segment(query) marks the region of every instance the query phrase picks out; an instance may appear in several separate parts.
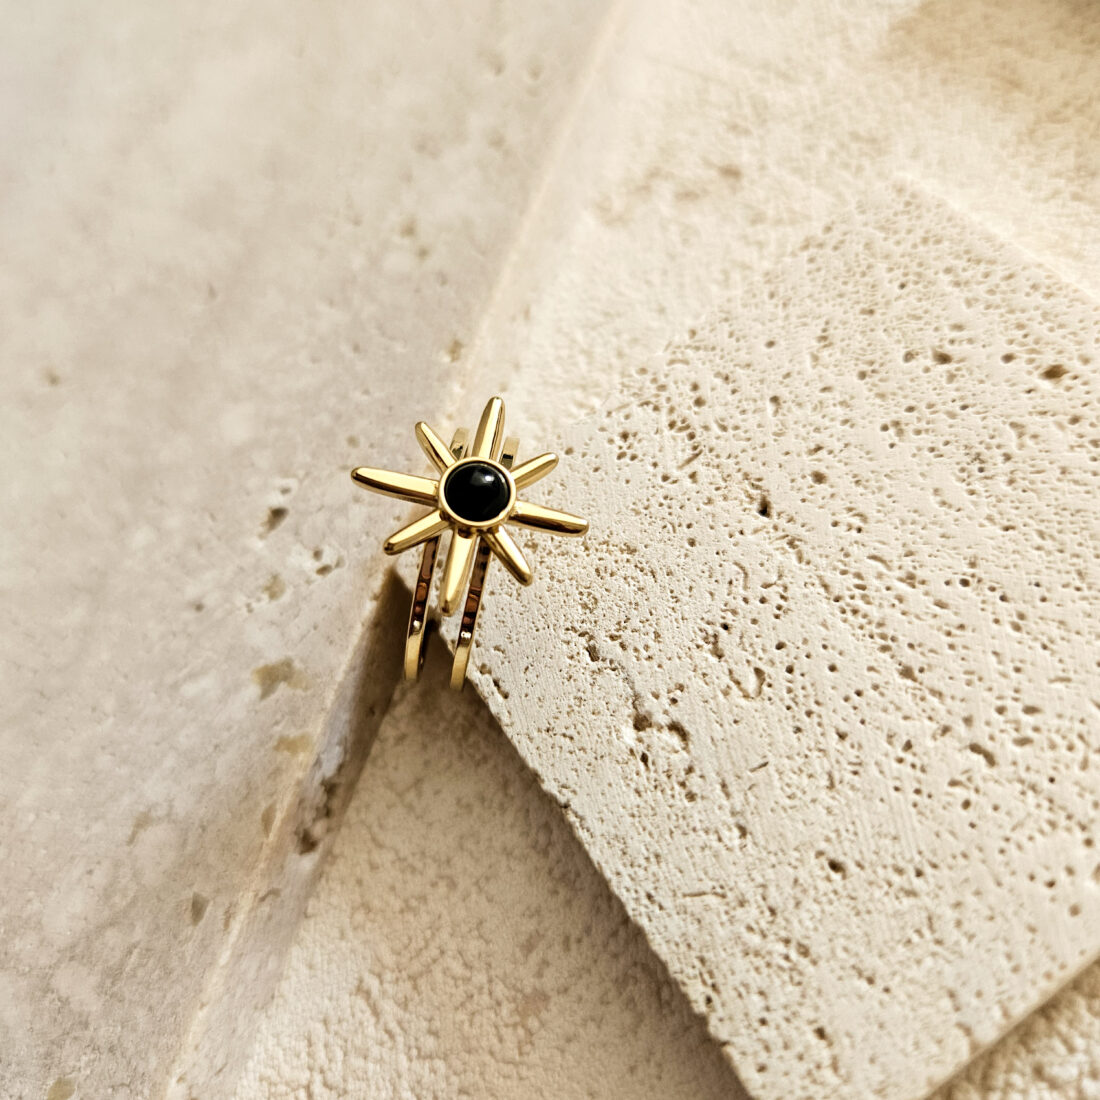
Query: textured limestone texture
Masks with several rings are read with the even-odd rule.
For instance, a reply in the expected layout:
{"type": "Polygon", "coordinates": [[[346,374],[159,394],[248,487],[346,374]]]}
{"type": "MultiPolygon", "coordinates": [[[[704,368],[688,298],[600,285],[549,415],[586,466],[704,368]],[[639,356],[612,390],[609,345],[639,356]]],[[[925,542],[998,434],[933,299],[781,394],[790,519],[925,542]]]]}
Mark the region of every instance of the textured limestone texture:
{"type": "MultiPolygon", "coordinates": [[[[7,619],[0,641],[0,855],[6,874],[0,914],[0,1095],[151,1096],[166,1079],[206,1100],[225,1094],[392,687],[404,595],[385,585],[376,545],[403,509],[348,490],[348,466],[413,458],[410,422],[470,423],[488,392],[503,392],[524,445],[555,445],[561,426],[607,402],[640,359],[731,299],[815,227],[838,199],[902,170],[1088,291],[1100,291],[1100,98],[1094,93],[1100,26],[1093,3],[1051,0],[729,3],[723,0],[540,4],[296,3],[261,10],[234,2],[160,6],[117,0],[86,11],[51,0],[6,12],[0,105],[0,329],[1,585],[7,619]]],[[[1050,1028],[1087,1048],[1089,1014],[1062,1000],[1050,1028]]],[[[1039,1088],[1027,1053],[1010,1073],[1018,1096],[1039,1088]]],[[[378,1063],[378,1073],[401,1081],[403,1066],[378,1063]]],[[[516,594],[497,593],[484,622],[516,594]]]]}
{"type": "Polygon", "coordinates": [[[484,311],[598,24],[600,4],[571,3],[519,13],[495,4],[290,3],[263,11],[218,1],[181,7],[117,1],[93,9],[49,2],[5,14],[0,182],[0,447],[4,629],[0,635],[0,866],[0,1097],[95,1097],[213,1096],[230,1087],[259,1007],[268,999],[322,850],[395,683],[406,596],[386,581],[377,533],[400,520],[403,508],[352,490],[346,470],[369,455],[396,453],[414,421],[445,401],[462,324],[484,311]]]}
{"type": "Polygon", "coordinates": [[[461,364],[466,393],[515,395],[508,407],[523,441],[553,441],[562,424],[598,408],[617,393],[625,372],[713,310],[723,308],[822,223],[836,204],[899,175],[914,179],[1094,296],[1100,296],[1100,98],[1095,93],[1100,26],[1093,0],[940,0],[847,4],[824,0],[737,4],[722,0],[635,0],[619,6],[574,113],[488,310],[469,337],[461,364]]]}
{"type": "Polygon", "coordinates": [[[990,1050],[968,1065],[962,1073],[935,1095],[934,1100],[1091,1100],[1100,1094],[1100,966],[1094,963],[1076,980],[990,1050]]]}
{"type": "Polygon", "coordinates": [[[591,519],[585,549],[537,556],[538,618],[517,602],[497,599],[483,629],[477,686],[710,1027],[754,1096],[921,1096],[1055,992],[1100,950],[1100,867],[1096,850],[1097,580],[1100,308],[1076,290],[957,216],[943,203],[900,188],[838,217],[743,299],[634,372],[631,391],[569,439],[569,491],[557,483],[546,495],[591,519]]]}
{"type": "Polygon", "coordinates": [[[472,691],[455,699],[446,688],[449,660],[438,651],[417,688],[404,689],[383,724],[288,959],[287,967],[237,1094],[238,1100],[343,1100],[348,1097],[573,1097],[733,1100],[744,1096],[721,1052],[589,860],[565,821],[472,691]]]}
{"type": "MultiPolygon", "coordinates": [[[[678,3],[640,0],[620,7],[559,158],[491,305],[463,359],[468,387],[508,394],[510,414],[524,440],[555,442],[561,424],[609,403],[613,407],[632,364],[731,300],[817,225],[838,202],[897,172],[909,176],[1024,250],[1011,260],[1027,272],[1033,257],[1095,296],[1100,290],[1100,100],[1094,92],[1100,30],[1095,4],[1078,0],[987,0],[841,5],[813,0],[751,5],[712,0],[678,3]]],[[[1043,1043],[1027,1027],[1013,1032],[985,1064],[979,1087],[997,1096],[1097,1095],[1100,1037],[1096,1000],[1069,991],[1051,1005],[1043,1043]]],[[[484,615],[487,626],[512,594],[498,589],[484,615]]],[[[510,650],[488,656],[489,667],[507,661],[510,650]]],[[[548,555],[535,546],[536,571],[548,555]]],[[[802,1040],[811,1049],[820,1041],[808,1032],[802,1040]]]]}
{"type": "MultiPolygon", "coordinates": [[[[587,856],[488,712],[469,691],[456,701],[441,692],[447,671],[430,658],[422,685],[403,694],[380,728],[369,759],[292,949],[277,993],[265,1016],[235,1100],[334,1100],[348,1096],[639,1097],[732,1100],[745,1095],[730,1067],[587,856]]],[[[1100,967],[1095,966],[943,1089],[934,1100],[1086,1100],[1100,1092],[1100,967]]]]}

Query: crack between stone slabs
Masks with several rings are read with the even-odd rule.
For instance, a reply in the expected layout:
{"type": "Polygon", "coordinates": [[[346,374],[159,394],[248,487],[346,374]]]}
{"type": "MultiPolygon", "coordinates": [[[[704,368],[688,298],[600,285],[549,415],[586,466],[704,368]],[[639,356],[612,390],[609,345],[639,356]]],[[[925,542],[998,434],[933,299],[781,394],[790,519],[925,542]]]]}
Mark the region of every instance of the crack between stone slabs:
{"type": "Polygon", "coordinates": [[[410,592],[392,568],[385,573],[373,598],[373,606],[320,719],[314,761],[282,812],[236,908],[219,961],[206,982],[177,1057],[161,1094],[172,1098],[196,1069],[206,1078],[216,1056],[222,1063],[213,1076],[228,1072],[235,1079],[250,1051],[260,1008],[268,1001],[281,976],[285,957],[377,733],[389,710],[402,672],[401,638],[404,632],[410,592]],[[241,1032],[228,1038],[209,1029],[211,1010],[220,1009],[238,991],[252,1011],[234,1013],[241,1032]],[[246,947],[259,940],[269,961],[258,986],[236,972],[246,963],[246,947]],[[268,914],[266,902],[280,899],[280,911],[293,917],[279,921],[268,914]],[[248,935],[257,925],[265,928],[262,937],[248,935]],[[273,938],[271,928],[281,929],[283,934],[273,938]],[[307,873],[295,874],[304,865],[307,873]]]}
{"type": "Polygon", "coordinates": [[[1100,951],[1091,956],[1076,970],[1063,981],[1057,984],[1032,1008],[1016,1018],[994,1039],[986,1044],[976,1043],[967,1029],[964,1033],[971,1046],[971,1052],[963,1064],[924,1093],[925,1100],[929,1100],[946,1087],[960,1081],[974,1064],[1004,1044],[1017,1040],[1035,1016],[1041,1012],[1056,999],[1065,994],[1093,965],[1100,965],[1100,951]]]}

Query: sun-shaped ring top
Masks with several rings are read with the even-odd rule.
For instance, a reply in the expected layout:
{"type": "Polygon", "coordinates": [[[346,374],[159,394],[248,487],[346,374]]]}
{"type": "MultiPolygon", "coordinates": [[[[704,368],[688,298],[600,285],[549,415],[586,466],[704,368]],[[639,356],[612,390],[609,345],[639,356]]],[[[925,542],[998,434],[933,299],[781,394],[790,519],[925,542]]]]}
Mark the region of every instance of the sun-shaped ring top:
{"type": "Polygon", "coordinates": [[[547,452],[507,470],[500,460],[503,441],[504,404],[498,396],[487,403],[468,451],[457,459],[445,442],[423,421],[416,424],[416,437],[440,475],[437,479],[366,467],[355,468],[350,476],[359,484],[374,491],[433,507],[430,512],[395,532],[384,544],[385,553],[397,554],[452,530],[452,539],[442,577],[441,610],[445,616],[457,610],[479,539],[483,539],[508,570],[523,585],[532,582],[531,568],[520,548],[503,525],[507,523],[557,534],[581,535],[587,530],[587,522],[573,515],[518,499],[519,492],[548,474],[557,465],[557,456],[547,452]]]}

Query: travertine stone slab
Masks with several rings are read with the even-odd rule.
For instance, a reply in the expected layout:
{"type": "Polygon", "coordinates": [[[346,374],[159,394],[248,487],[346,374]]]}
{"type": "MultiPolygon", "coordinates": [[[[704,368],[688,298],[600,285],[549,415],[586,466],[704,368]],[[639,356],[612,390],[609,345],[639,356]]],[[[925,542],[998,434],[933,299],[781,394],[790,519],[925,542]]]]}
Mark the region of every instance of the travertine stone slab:
{"type": "Polygon", "coordinates": [[[287,961],[286,973],[262,1025],[236,1100],[346,1100],[353,1097],[450,1098],[598,1097],[602,1100],[743,1100],[744,1096],[721,1052],[588,858],[560,814],[473,691],[457,698],[446,688],[450,662],[434,648],[421,683],[403,689],[383,724],[287,961]]]}
{"type": "Polygon", "coordinates": [[[538,616],[525,601],[494,598],[482,629],[478,684],[515,743],[565,809],[578,833],[757,1096],[919,1096],[1028,1013],[1100,949],[1100,892],[1093,832],[1097,813],[1097,472],[1100,311],[1091,300],[931,199],[899,191],[830,223],[753,293],[635,372],[629,391],[573,437],[562,472],[545,496],[592,519],[585,547],[535,548],[538,616]]]}
{"type": "Polygon", "coordinates": [[[625,6],[589,83],[568,139],[472,348],[462,358],[468,393],[505,392],[522,441],[552,439],[564,421],[590,413],[613,394],[628,367],[740,293],[813,230],[836,204],[899,175],[915,179],[1092,294],[1100,298],[1100,98],[1095,91],[1100,22],[1088,0],[871,0],[853,5],[820,0],[730,4],[727,0],[634,0],[625,6]]]}
{"type": "Polygon", "coordinates": [[[404,507],[355,491],[346,472],[356,462],[417,455],[410,425],[448,403],[455,362],[494,287],[605,13],[604,4],[571,3],[517,13],[493,4],[289,3],[261,11],[232,4],[152,5],[121,0],[98,8],[42,3],[7,12],[2,46],[0,270],[0,583],[5,617],[0,639],[0,1096],[160,1097],[167,1086],[210,1100],[228,1087],[251,1020],[273,986],[281,949],[298,921],[326,827],[338,811],[397,675],[393,638],[405,613],[382,595],[378,532],[398,522],[404,507]]]}
{"type": "MultiPolygon", "coordinates": [[[[296,1100],[305,1092],[316,1100],[342,1100],[348,1096],[415,1097],[462,1094],[529,1097],[551,1089],[560,1096],[733,1100],[740,1094],[732,1070],[610,890],[474,692],[455,698],[446,689],[447,663],[430,658],[420,685],[405,688],[380,728],[371,755],[295,939],[276,995],[264,1016],[235,1100],[296,1100]]],[[[1089,1100],[1100,1084],[1100,965],[1095,965],[940,1092],[935,1100],[1089,1100]]]]}

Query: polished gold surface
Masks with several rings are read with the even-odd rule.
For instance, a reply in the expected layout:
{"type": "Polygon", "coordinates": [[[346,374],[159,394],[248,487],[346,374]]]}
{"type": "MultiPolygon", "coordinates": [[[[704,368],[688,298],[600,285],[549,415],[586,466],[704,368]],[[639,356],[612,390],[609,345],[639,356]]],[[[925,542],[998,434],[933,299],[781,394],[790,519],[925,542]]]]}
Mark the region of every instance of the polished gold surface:
{"type": "Polygon", "coordinates": [[[455,462],[457,457],[461,457],[461,452],[456,456],[452,454],[451,449],[447,448],[442,439],[423,421],[416,423],[415,430],[417,438],[426,454],[441,473],[455,462]]]}
{"type": "Polygon", "coordinates": [[[404,675],[406,679],[417,679],[424,661],[424,645],[426,640],[428,623],[427,608],[439,541],[437,537],[427,541],[423,546],[420,568],[414,588],[407,630],[404,663],[404,675]]]}
{"type": "MultiPolygon", "coordinates": [[[[404,677],[412,681],[418,678],[424,659],[424,648],[428,631],[427,607],[439,544],[439,535],[423,543],[420,567],[415,585],[410,611],[405,648],[404,677]]],[[[455,431],[447,456],[439,456],[449,462],[462,458],[468,439],[468,429],[462,428],[455,431]]],[[[425,435],[429,435],[434,449],[434,441],[439,438],[425,425],[417,425],[417,436],[421,439],[421,426],[427,429],[425,435]]]]}
{"type": "Polygon", "coordinates": [[[558,455],[551,453],[545,453],[525,462],[511,471],[514,483],[518,489],[523,489],[539,480],[553,470],[558,462],[558,455]]]}
{"type": "Polygon", "coordinates": [[[523,585],[529,585],[533,578],[531,568],[519,546],[508,532],[502,528],[497,530],[485,532],[483,537],[493,551],[512,576],[523,585]]]}
{"type": "Polygon", "coordinates": [[[501,397],[492,397],[486,405],[479,422],[471,449],[471,456],[487,459],[495,459],[499,456],[504,426],[504,405],[501,397]]]}
{"type": "Polygon", "coordinates": [[[534,529],[560,534],[582,534],[587,528],[587,522],[575,516],[565,512],[543,507],[529,502],[519,501],[515,506],[510,517],[510,522],[534,529]]]}
{"type": "Polygon", "coordinates": [[[373,491],[407,500],[415,503],[435,504],[438,493],[438,483],[433,479],[366,467],[358,467],[352,471],[351,477],[359,484],[373,491]]]}
{"type": "Polygon", "coordinates": [[[541,454],[515,467],[516,439],[504,439],[504,402],[495,396],[485,406],[469,447],[467,430],[459,429],[449,448],[431,427],[422,421],[414,427],[417,440],[439,476],[432,478],[361,466],[351,471],[353,481],[373,491],[432,507],[431,511],[394,532],[384,543],[385,553],[396,554],[423,544],[406,641],[405,677],[416,678],[422,663],[427,621],[427,605],[442,533],[450,529],[451,539],[440,584],[440,610],[445,617],[464,607],[451,681],[453,687],[462,687],[489,562],[495,555],[514,578],[524,585],[531,584],[532,570],[520,546],[505,528],[505,524],[561,535],[583,535],[588,523],[576,516],[519,499],[517,493],[552,472],[559,459],[552,453],[541,454]],[[475,463],[483,468],[498,491],[507,489],[493,504],[490,517],[463,518],[457,492],[449,503],[445,486],[457,467],[475,463]]]}
{"type": "Polygon", "coordinates": [[[385,541],[383,548],[387,554],[397,554],[418,545],[428,539],[440,534],[450,526],[450,521],[444,517],[438,508],[426,515],[398,530],[385,541]]]}
{"type": "Polygon", "coordinates": [[[475,534],[454,530],[442,578],[440,599],[441,613],[445,616],[452,614],[457,608],[472,564],[478,540],[475,534]]]}
{"type": "Polygon", "coordinates": [[[461,623],[455,645],[455,650],[450,679],[450,686],[458,691],[463,688],[470,656],[472,652],[474,636],[486,575],[493,553],[483,538],[480,540],[469,587],[466,594],[461,623]]]}
{"type": "MultiPolygon", "coordinates": [[[[469,586],[467,590],[460,627],[455,643],[455,649],[450,679],[450,687],[459,690],[463,688],[472,647],[486,576],[493,552],[484,537],[479,542],[469,586]]],[[[504,442],[500,462],[506,470],[511,470],[518,447],[518,439],[509,436],[504,442]]]]}

